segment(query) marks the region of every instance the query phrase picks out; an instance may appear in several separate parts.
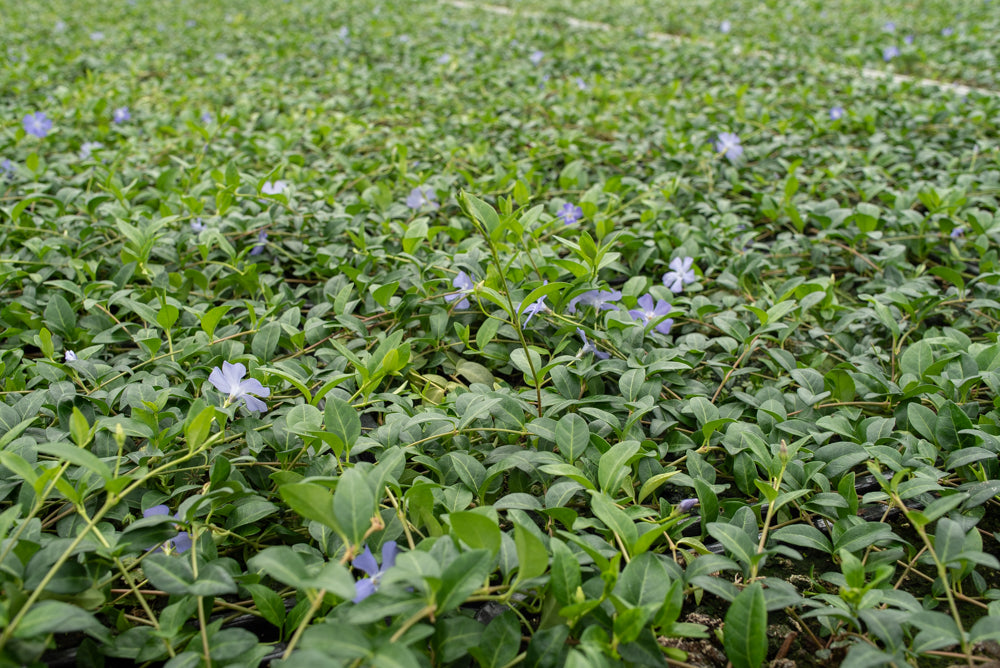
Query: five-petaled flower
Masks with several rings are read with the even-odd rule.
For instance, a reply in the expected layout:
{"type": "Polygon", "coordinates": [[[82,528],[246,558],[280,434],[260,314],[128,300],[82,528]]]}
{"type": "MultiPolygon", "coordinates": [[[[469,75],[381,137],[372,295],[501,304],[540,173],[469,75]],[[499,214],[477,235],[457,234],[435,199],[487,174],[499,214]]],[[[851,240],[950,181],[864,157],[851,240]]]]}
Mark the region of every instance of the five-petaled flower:
{"type": "Polygon", "coordinates": [[[609,353],[599,350],[596,345],[589,341],[583,329],[577,328],[576,330],[583,343],[580,353],[582,355],[590,352],[594,353],[597,358],[602,359],[608,359],[611,355],[609,353]]]}
{"type": "Polygon", "coordinates": [[[567,201],[559,211],[557,215],[562,220],[565,225],[571,225],[581,220],[583,215],[582,208],[567,201]]]}
{"type": "Polygon", "coordinates": [[[99,142],[85,142],[81,147],[79,156],[81,160],[91,159],[93,151],[103,148],[103,144],[99,142]]]}
{"type": "Polygon", "coordinates": [[[255,256],[263,254],[268,240],[268,233],[264,230],[260,230],[257,238],[257,242],[250,251],[248,255],[255,256]]]}
{"type": "Polygon", "coordinates": [[[353,567],[366,573],[368,577],[361,579],[355,583],[355,591],[356,595],[352,602],[358,603],[374,593],[378,589],[381,579],[388,570],[394,567],[398,550],[396,541],[388,541],[382,547],[382,563],[380,567],[377,563],[369,547],[366,545],[363,553],[354,559],[352,563],[353,567]]]}
{"type": "MultiPolygon", "coordinates": [[[[538,313],[550,311],[548,307],[544,302],[544,295],[535,302],[524,308],[522,314],[527,316],[522,324],[527,325],[531,318],[538,313]]],[[[521,305],[520,303],[517,308],[520,309],[521,305]]]]}
{"type": "Polygon", "coordinates": [[[844,108],[840,105],[832,107],[829,111],[829,116],[832,121],[838,120],[842,118],[845,112],[844,108]]]}
{"type": "Polygon", "coordinates": [[[470,303],[466,296],[472,293],[474,289],[474,283],[471,276],[460,270],[457,276],[453,279],[452,284],[458,291],[444,296],[445,300],[450,303],[460,299],[456,305],[456,309],[469,309],[470,303]]]}
{"type": "Polygon", "coordinates": [[[715,152],[722,154],[733,163],[742,156],[744,151],[740,139],[735,133],[725,132],[719,134],[714,145],[715,152]]]}
{"type": "Polygon", "coordinates": [[[44,138],[52,128],[53,124],[52,120],[48,118],[45,112],[40,111],[33,114],[28,114],[22,119],[23,127],[26,133],[33,135],[39,138],[44,138]]]}
{"type": "Polygon", "coordinates": [[[690,257],[676,258],[669,263],[670,270],[663,275],[663,284],[675,294],[682,292],[684,285],[692,283],[696,281],[696,277],[693,267],[694,258],[690,257]]]}
{"type": "Polygon", "coordinates": [[[594,289],[581,294],[571,299],[566,308],[566,313],[571,315],[576,313],[578,303],[586,306],[592,306],[598,310],[614,310],[617,306],[616,302],[621,298],[622,292],[615,290],[609,290],[605,291],[594,289]]]}
{"type": "Polygon", "coordinates": [[[261,188],[261,192],[266,195],[277,195],[283,193],[287,186],[287,182],[280,180],[272,182],[268,181],[263,184],[261,188]]]}
{"type": "MultiPolygon", "coordinates": [[[[192,545],[192,541],[188,532],[180,531],[176,537],[167,541],[153,551],[164,551],[164,548],[177,552],[178,554],[183,553],[190,549],[192,545]]],[[[169,508],[165,505],[158,505],[149,508],[142,513],[144,518],[169,515],[169,508]]],[[[175,514],[173,519],[179,519],[179,516],[175,514]]]]}
{"type": "Polygon", "coordinates": [[[210,124],[214,119],[213,115],[209,112],[205,111],[207,112],[203,112],[200,118],[201,122],[205,124],[210,124]]]}
{"type": "Polygon", "coordinates": [[[71,350],[66,350],[64,354],[64,361],[68,363],[69,362],[74,362],[78,360],[78,358],[75,352],[71,350]]]}
{"type": "Polygon", "coordinates": [[[731,30],[732,26],[731,22],[728,20],[722,20],[719,25],[719,31],[724,34],[728,34],[731,30]]]}
{"type": "Polygon", "coordinates": [[[646,326],[653,322],[657,322],[655,327],[655,331],[662,334],[668,334],[674,321],[669,318],[663,319],[671,311],[671,305],[664,300],[660,300],[654,304],[654,298],[649,292],[638,299],[638,309],[631,309],[629,312],[633,319],[646,326]]]}
{"type": "Polygon", "coordinates": [[[247,372],[245,366],[241,363],[232,364],[224,361],[221,368],[215,367],[209,376],[208,380],[217,390],[227,396],[225,406],[242,401],[249,411],[263,412],[267,410],[267,404],[256,397],[268,397],[271,391],[266,388],[257,380],[252,378],[244,379],[247,372]]]}
{"type": "Polygon", "coordinates": [[[890,45],[892,46],[885,47],[882,54],[884,62],[888,62],[900,55],[900,51],[898,47],[894,45],[890,45]]]}
{"type": "Polygon", "coordinates": [[[411,190],[406,199],[406,205],[413,210],[418,210],[426,206],[436,210],[440,206],[437,200],[437,193],[429,186],[417,186],[411,190]]]}
{"type": "Polygon", "coordinates": [[[896,24],[892,21],[887,21],[883,26],[883,31],[888,32],[895,32],[896,28],[896,24]]]}
{"type": "Polygon", "coordinates": [[[941,35],[945,37],[949,37],[954,33],[954,29],[951,27],[946,27],[941,30],[941,35]]]}
{"type": "Polygon", "coordinates": [[[545,55],[543,51],[539,50],[535,50],[530,54],[529,59],[533,64],[538,65],[543,59],[545,55]]]}
{"type": "Polygon", "coordinates": [[[190,226],[191,230],[195,233],[200,233],[206,229],[205,225],[200,217],[199,217],[192,221],[191,220],[190,226]]]}
{"type": "Polygon", "coordinates": [[[114,110],[112,116],[112,121],[117,124],[123,123],[131,119],[131,115],[128,106],[124,106],[114,110]]]}
{"type": "Polygon", "coordinates": [[[950,233],[950,238],[955,239],[962,237],[964,235],[965,231],[964,227],[960,226],[956,226],[950,233]]]}

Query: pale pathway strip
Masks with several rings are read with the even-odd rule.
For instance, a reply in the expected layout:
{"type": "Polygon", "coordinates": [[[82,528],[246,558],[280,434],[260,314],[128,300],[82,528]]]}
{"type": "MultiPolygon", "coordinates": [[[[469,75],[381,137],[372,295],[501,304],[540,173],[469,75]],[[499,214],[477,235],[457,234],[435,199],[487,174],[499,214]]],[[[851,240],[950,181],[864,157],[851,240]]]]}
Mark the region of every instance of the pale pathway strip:
{"type": "MultiPolygon", "coordinates": [[[[859,71],[855,69],[832,63],[823,63],[824,67],[836,69],[847,75],[853,74],[871,80],[888,79],[897,84],[912,84],[947,90],[961,96],[975,92],[984,95],[997,95],[998,91],[956,83],[916,77],[869,68],[863,68],[859,71]]],[[[445,3],[460,9],[476,9],[496,14],[534,19],[562,19],[572,28],[605,31],[615,30],[614,26],[608,24],[569,17],[557,17],[538,12],[530,12],[515,10],[505,6],[459,0],[440,0],[445,3]]],[[[645,36],[656,41],[690,42],[711,46],[710,42],[695,40],[667,33],[651,32],[645,36]]],[[[749,54],[757,57],[768,58],[772,55],[761,51],[755,51],[749,54]]]]}

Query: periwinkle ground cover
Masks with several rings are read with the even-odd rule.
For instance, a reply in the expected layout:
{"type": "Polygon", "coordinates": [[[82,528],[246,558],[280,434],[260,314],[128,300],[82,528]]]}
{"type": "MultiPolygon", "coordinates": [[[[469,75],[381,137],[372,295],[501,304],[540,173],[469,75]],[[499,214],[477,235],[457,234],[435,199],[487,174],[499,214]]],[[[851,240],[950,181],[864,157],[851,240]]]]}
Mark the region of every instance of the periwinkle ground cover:
{"type": "MultiPolygon", "coordinates": [[[[664,665],[725,655],[738,668],[777,658],[861,666],[918,664],[983,655],[1000,635],[996,531],[999,374],[997,97],[899,85],[830,66],[859,14],[829,10],[805,49],[806,3],[787,3],[786,32],[767,32],[760,3],[691,15],[693,40],[667,43],[634,34],[661,30],[647,3],[625,4],[621,15],[643,19],[609,32],[428,2],[137,2],[4,7],[6,61],[0,70],[0,271],[5,299],[0,310],[0,664],[47,664],[46,648],[75,646],[82,661],[121,660],[172,665],[392,665],[664,665]],[[747,40],[771,51],[733,58],[731,40],[747,40]]],[[[920,11],[883,1],[858,41],[870,67],[892,40],[907,61],[907,30],[967,45],[912,65],[918,73],[991,82],[992,68],[969,56],[994,46],[967,15],[933,27],[941,2],[920,11]]],[[[566,11],[560,0],[522,0],[531,10],[566,11]]],[[[977,2],[983,26],[996,24],[998,8],[977,2]]],[[[577,3],[583,18],[597,18],[598,3],[577,3]]]]}

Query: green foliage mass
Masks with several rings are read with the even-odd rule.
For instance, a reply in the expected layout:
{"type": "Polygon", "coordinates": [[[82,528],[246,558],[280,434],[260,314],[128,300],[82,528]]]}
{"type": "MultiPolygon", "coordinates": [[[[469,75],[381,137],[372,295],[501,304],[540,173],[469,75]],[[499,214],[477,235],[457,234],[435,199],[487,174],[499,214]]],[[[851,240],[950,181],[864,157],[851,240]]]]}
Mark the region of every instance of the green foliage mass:
{"type": "Polygon", "coordinates": [[[806,2],[519,0],[504,8],[395,0],[53,2],[3,7],[5,61],[0,66],[0,631],[0,666],[59,664],[67,649],[85,666],[115,660],[171,666],[660,666],[724,656],[737,668],[779,658],[854,666],[928,665],[943,653],[969,660],[1000,634],[996,497],[1000,490],[1000,308],[998,95],[948,85],[996,86],[1000,3],[806,2]]]}

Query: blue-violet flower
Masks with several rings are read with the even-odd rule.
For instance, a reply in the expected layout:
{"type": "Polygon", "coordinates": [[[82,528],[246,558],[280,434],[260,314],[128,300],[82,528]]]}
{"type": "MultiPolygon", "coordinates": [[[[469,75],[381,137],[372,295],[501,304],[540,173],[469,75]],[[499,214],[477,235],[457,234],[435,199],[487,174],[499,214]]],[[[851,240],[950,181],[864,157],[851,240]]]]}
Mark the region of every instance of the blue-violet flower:
{"type": "Polygon", "coordinates": [[[217,390],[227,396],[225,406],[242,401],[248,410],[262,412],[267,410],[267,404],[256,397],[268,397],[271,391],[254,378],[244,379],[247,372],[245,366],[241,363],[232,364],[224,361],[222,367],[215,367],[209,376],[208,380],[217,390]]]}
{"type": "MultiPolygon", "coordinates": [[[[164,551],[164,547],[175,551],[179,554],[188,551],[192,545],[192,541],[188,532],[181,531],[174,538],[167,541],[153,551],[164,551]]],[[[142,513],[144,518],[169,515],[169,508],[165,505],[158,505],[149,508],[142,513]]],[[[179,516],[175,514],[174,518],[179,520],[179,516]]]]}
{"type": "Polygon", "coordinates": [[[742,156],[744,150],[741,144],[740,138],[734,133],[725,132],[719,134],[714,145],[715,152],[722,154],[733,163],[742,156]]]}
{"type": "Polygon", "coordinates": [[[583,347],[581,348],[580,355],[582,355],[591,352],[599,359],[607,359],[611,356],[609,353],[599,350],[593,343],[588,340],[585,333],[581,328],[577,328],[576,330],[583,343],[583,347]]]}
{"type": "Polygon", "coordinates": [[[116,109],[113,111],[112,120],[114,123],[119,124],[127,121],[131,119],[131,115],[128,106],[124,106],[116,109]]]}
{"type": "Polygon", "coordinates": [[[458,289],[458,292],[445,295],[445,299],[448,303],[458,300],[455,308],[464,310],[470,308],[470,303],[466,296],[472,293],[474,288],[474,283],[472,278],[461,269],[458,274],[453,280],[452,284],[454,288],[458,289]]]}
{"type": "Polygon", "coordinates": [[[52,128],[53,124],[52,120],[48,118],[45,112],[40,111],[33,114],[26,115],[23,119],[23,127],[26,133],[33,135],[39,138],[44,138],[52,128]]]}
{"type": "Polygon", "coordinates": [[[671,305],[664,300],[660,300],[654,304],[654,299],[652,295],[648,293],[639,298],[638,303],[639,309],[628,310],[633,319],[647,326],[651,323],[659,320],[655,327],[655,331],[662,334],[668,334],[673,323],[671,318],[663,319],[671,311],[671,305]]]}
{"type": "Polygon", "coordinates": [[[663,275],[663,284],[675,294],[682,292],[684,285],[692,283],[696,281],[696,277],[693,267],[693,257],[685,257],[683,258],[674,258],[669,265],[670,270],[663,275]]]}
{"type": "Polygon", "coordinates": [[[429,186],[418,186],[413,188],[406,199],[406,205],[413,210],[418,210],[426,206],[436,210],[440,206],[437,200],[437,193],[429,186]]]}
{"type": "Polygon", "coordinates": [[[575,223],[582,219],[583,213],[582,208],[571,203],[567,202],[563,206],[559,211],[557,215],[563,222],[566,225],[570,225],[575,223]]]}
{"type": "Polygon", "coordinates": [[[355,587],[356,595],[352,602],[358,603],[374,593],[378,589],[381,579],[388,570],[394,567],[398,550],[396,541],[388,541],[382,547],[382,563],[380,567],[377,563],[369,547],[366,545],[363,553],[353,560],[352,567],[365,572],[369,576],[356,582],[355,587]]]}

